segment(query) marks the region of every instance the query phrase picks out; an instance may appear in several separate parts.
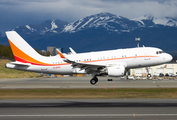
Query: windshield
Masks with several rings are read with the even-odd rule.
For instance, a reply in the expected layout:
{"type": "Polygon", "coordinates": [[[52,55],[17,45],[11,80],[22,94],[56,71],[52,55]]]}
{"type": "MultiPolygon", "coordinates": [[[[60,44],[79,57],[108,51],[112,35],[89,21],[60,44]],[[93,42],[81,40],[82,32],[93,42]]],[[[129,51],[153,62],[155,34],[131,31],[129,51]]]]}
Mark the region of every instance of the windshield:
{"type": "Polygon", "coordinates": [[[157,51],[156,54],[160,54],[165,53],[164,51],[157,51]]]}

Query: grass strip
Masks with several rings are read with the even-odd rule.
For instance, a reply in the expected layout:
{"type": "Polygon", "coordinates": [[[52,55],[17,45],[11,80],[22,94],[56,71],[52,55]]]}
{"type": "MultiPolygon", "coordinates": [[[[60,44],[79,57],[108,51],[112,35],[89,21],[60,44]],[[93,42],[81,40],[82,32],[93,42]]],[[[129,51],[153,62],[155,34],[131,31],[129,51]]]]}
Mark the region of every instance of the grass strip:
{"type": "Polygon", "coordinates": [[[22,71],[18,70],[5,68],[6,63],[8,63],[12,62],[12,61],[5,59],[0,59],[0,79],[15,78],[30,78],[41,77],[39,75],[33,72],[22,71]]]}
{"type": "Polygon", "coordinates": [[[156,88],[150,89],[144,88],[146,89],[138,88],[122,88],[118,89],[106,89],[108,90],[102,89],[1,89],[0,92],[0,99],[108,99],[127,98],[177,98],[177,88],[156,88]]]}

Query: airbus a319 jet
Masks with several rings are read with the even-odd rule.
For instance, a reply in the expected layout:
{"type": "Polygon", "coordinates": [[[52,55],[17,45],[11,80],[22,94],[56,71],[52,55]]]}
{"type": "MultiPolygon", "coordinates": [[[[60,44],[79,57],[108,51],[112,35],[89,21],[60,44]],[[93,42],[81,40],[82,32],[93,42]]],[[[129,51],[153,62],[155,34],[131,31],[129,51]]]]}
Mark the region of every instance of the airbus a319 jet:
{"type": "Polygon", "coordinates": [[[162,51],[161,49],[152,47],[141,47],[124,49],[120,49],[104,51],[93,52],[81,53],[76,53],[71,47],[70,49],[73,54],[68,55],[61,53],[57,48],[57,52],[60,54],[57,56],[48,56],[50,57],[43,56],[39,54],[15,31],[7,31],[6,34],[12,50],[15,60],[15,62],[7,63],[6,66],[8,68],[34,72],[40,73],[53,74],[69,75],[76,74],[92,74],[92,78],[89,82],[93,85],[95,84],[99,81],[98,80],[97,76],[108,76],[106,75],[113,77],[124,76],[126,70],[133,68],[146,67],[162,64],[168,62],[172,61],[172,56],[162,51]]]}

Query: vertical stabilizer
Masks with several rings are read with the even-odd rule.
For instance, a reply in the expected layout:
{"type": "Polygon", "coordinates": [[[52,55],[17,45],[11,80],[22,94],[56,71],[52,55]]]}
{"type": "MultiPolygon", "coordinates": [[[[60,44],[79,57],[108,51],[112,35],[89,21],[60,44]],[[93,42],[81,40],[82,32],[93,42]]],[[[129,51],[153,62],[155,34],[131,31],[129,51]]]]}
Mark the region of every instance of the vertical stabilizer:
{"type": "Polygon", "coordinates": [[[7,32],[6,33],[7,37],[12,50],[14,56],[16,61],[26,63],[35,63],[40,64],[42,63],[37,60],[35,59],[40,57],[40,55],[24,40],[17,32],[13,31],[9,31],[7,32]]]}

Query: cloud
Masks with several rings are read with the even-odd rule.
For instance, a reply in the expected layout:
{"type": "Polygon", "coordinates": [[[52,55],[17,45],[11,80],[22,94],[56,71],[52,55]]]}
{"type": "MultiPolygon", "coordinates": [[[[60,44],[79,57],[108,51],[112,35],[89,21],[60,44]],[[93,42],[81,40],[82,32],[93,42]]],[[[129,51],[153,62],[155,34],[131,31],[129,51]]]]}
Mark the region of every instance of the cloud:
{"type": "Polygon", "coordinates": [[[108,12],[129,18],[135,18],[147,14],[159,17],[177,17],[177,1],[175,0],[1,0],[0,3],[0,13],[1,17],[0,22],[0,30],[6,30],[14,27],[18,25],[31,24],[39,23],[49,19],[59,19],[65,21],[71,22],[89,15],[95,14],[101,12],[108,12]]]}

